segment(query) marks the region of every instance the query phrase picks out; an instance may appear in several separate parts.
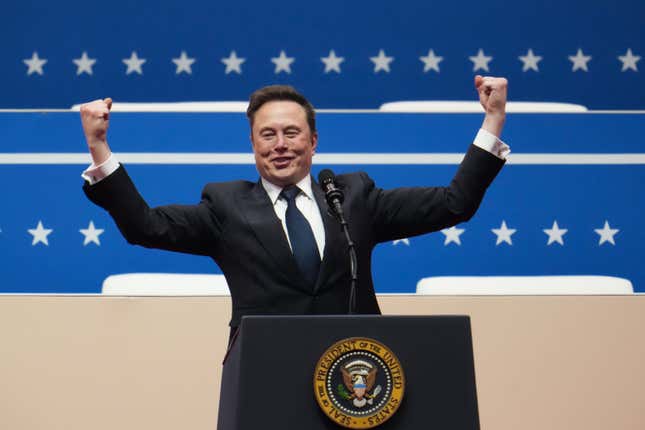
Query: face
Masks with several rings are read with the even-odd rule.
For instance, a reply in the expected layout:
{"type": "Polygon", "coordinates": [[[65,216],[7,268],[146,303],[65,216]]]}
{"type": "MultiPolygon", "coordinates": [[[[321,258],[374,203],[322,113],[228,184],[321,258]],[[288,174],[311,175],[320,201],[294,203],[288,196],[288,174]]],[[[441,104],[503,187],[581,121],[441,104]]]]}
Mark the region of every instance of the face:
{"type": "Polygon", "coordinates": [[[317,133],[312,133],[308,125],[304,108],[296,102],[279,100],[265,103],[255,114],[251,135],[257,170],[263,178],[274,184],[282,187],[294,184],[298,182],[310,173],[313,155],[317,145],[317,133]]]}

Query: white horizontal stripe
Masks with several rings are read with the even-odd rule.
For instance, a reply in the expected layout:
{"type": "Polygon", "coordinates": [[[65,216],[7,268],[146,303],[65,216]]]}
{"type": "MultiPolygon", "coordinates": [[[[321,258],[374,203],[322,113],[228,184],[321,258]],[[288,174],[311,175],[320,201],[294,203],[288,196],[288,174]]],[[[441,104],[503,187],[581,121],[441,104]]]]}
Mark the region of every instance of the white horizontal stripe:
{"type": "Polygon", "coordinates": [[[609,164],[614,165],[645,164],[645,153],[639,153],[589,154],[579,153],[555,154],[510,154],[508,157],[508,164],[521,165],[598,165],[609,164]]]}
{"type": "Polygon", "coordinates": [[[68,112],[72,111],[69,109],[59,109],[41,108],[43,109],[37,108],[31,108],[29,109],[0,109],[0,113],[51,113],[68,112]]]}
{"type": "MultiPolygon", "coordinates": [[[[456,153],[319,153],[314,156],[314,161],[319,164],[350,165],[450,165],[459,164],[465,154],[456,153]]],[[[520,154],[514,153],[508,156],[508,164],[517,165],[638,165],[645,164],[645,153],[592,154],[588,153],[546,154],[520,154]]],[[[251,165],[255,163],[253,153],[115,153],[119,160],[128,164],[162,164],[177,165],[181,164],[198,165],[224,164],[231,165],[251,165]]],[[[89,165],[91,161],[88,153],[0,153],[0,165],[41,164],[72,164],[89,165]]]]}
{"type": "Polygon", "coordinates": [[[125,163],[134,164],[255,164],[253,153],[116,153],[117,158],[125,163]]]}
{"type": "Polygon", "coordinates": [[[0,164],[91,164],[91,158],[89,153],[0,153],[0,164]]]}

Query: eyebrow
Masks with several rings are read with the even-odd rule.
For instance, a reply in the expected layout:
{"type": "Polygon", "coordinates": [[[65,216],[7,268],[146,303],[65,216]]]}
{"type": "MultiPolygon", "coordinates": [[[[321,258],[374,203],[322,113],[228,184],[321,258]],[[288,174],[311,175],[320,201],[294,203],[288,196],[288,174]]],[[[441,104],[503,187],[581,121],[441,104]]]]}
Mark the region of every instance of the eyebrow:
{"type": "MultiPolygon", "coordinates": [[[[285,127],[284,128],[285,132],[292,131],[302,131],[302,128],[296,125],[292,124],[285,127]]],[[[258,133],[262,133],[266,131],[275,131],[277,127],[269,126],[264,126],[258,130],[258,133]]]]}

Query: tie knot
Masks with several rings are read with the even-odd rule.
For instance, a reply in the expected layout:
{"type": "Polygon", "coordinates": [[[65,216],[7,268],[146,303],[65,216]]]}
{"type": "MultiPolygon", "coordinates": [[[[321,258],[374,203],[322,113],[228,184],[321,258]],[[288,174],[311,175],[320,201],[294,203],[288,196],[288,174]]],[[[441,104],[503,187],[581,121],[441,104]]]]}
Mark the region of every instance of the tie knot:
{"type": "Polygon", "coordinates": [[[292,185],[287,187],[286,187],[282,190],[281,194],[289,203],[291,202],[295,202],[295,199],[297,196],[301,191],[299,187],[292,185]]]}

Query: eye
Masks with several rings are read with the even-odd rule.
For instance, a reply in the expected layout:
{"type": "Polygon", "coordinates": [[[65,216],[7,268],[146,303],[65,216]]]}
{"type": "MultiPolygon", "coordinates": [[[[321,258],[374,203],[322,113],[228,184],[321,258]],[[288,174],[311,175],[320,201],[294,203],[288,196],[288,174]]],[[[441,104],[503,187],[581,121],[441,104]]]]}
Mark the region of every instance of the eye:
{"type": "Polygon", "coordinates": [[[290,128],[292,129],[286,129],[285,135],[289,138],[294,138],[298,135],[300,131],[297,129],[290,128]]]}
{"type": "Polygon", "coordinates": [[[265,139],[270,139],[274,137],[275,137],[275,132],[271,130],[267,130],[262,132],[261,133],[261,137],[265,139]]]}

